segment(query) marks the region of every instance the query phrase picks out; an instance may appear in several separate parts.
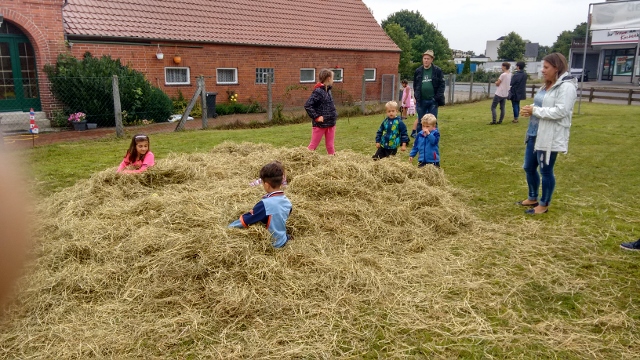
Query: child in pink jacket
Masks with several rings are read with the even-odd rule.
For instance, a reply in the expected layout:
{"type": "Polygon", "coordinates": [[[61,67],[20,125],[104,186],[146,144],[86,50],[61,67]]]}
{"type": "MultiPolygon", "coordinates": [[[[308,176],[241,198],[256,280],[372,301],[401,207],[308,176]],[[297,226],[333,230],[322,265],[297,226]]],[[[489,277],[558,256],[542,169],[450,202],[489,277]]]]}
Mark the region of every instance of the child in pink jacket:
{"type": "Polygon", "coordinates": [[[139,173],[143,172],[155,164],[154,159],[155,161],[154,155],[149,149],[149,136],[142,134],[138,134],[133,137],[128,150],[123,160],[117,170],[118,173],[139,173]]]}

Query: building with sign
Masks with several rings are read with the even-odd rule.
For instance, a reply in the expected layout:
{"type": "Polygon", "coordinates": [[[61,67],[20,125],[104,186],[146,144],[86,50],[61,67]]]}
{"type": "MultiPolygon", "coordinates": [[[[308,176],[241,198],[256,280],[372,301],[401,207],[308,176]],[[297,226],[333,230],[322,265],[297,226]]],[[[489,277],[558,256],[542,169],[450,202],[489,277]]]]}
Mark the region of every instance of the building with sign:
{"type": "Polygon", "coordinates": [[[584,64],[591,80],[636,83],[640,75],[640,64],[638,60],[638,55],[640,43],[640,1],[606,2],[592,5],[591,37],[586,48],[586,62],[583,56],[585,47],[584,39],[575,39],[572,44],[569,59],[571,68],[582,68],[584,64]]]}
{"type": "MultiPolygon", "coordinates": [[[[599,30],[592,32],[592,37],[587,48],[587,61],[586,68],[589,72],[589,78],[593,80],[603,81],[624,82],[632,82],[632,72],[635,67],[634,82],[640,75],[640,68],[636,65],[635,56],[639,40],[640,30],[624,30],[620,31],[612,30],[599,30]]],[[[570,64],[571,68],[582,68],[584,47],[584,39],[574,39],[570,53],[570,64]]]]}

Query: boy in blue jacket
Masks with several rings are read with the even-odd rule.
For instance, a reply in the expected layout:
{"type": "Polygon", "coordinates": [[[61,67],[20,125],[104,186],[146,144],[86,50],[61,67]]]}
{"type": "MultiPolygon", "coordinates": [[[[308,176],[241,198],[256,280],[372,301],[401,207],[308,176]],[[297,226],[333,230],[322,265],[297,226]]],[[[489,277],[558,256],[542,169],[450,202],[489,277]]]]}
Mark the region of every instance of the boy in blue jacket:
{"type": "Polygon", "coordinates": [[[376,144],[377,150],[373,157],[374,161],[380,159],[397,154],[398,147],[401,147],[401,151],[406,151],[406,146],[409,141],[409,139],[406,126],[398,114],[398,104],[394,101],[390,101],[385,104],[387,117],[383,121],[376,134],[376,144]]]}
{"type": "Polygon", "coordinates": [[[278,162],[273,162],[264,166],[260,171],[260,177],[263,187],[267,193],[263,196],[261,201],[256,204],[252,210],[244,214],[237,220],[231,223],[228,228],[246,228],[251,225],[260,222],[266,225],[267,228],[274,240],[272,244],[274,248],[280,248],[284,246],[291,237],[286,232],[286,222],[292,210],[292,204],[281,189],[284,172],[283,166],[278,162]]]}
{"type": "Polygon", "coordinates": [[[440,137],[439,131],[436,127],[437,121],[436,117],[432,114],[425,114],[421,120],[422,126],[422,131],[417,135],[412,149],[409,155],[409,162],[412,163],[413,159],[418,152],[419,154],[418,163],[418,167],[422,167],[429,164],[440,167],[439,141],[440,137]]]}

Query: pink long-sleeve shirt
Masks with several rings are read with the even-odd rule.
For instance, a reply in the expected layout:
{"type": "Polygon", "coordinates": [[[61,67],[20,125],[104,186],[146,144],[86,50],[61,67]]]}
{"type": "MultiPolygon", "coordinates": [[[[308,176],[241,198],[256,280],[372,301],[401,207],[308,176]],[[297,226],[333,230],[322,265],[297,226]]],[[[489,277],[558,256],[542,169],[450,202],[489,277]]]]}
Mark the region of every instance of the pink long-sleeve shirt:
{"type": "Polygon", "coordinates": [[[132,163],[128,158],[128,153],[125,157],[119,166],[116,172],[129,173],[139,173],[143,172],[155,164],[155,159],[154,154],[150,151],[148,151],[142,160],[138,160],[132,163]],[[135,169],[126,169],[131,166],[135,169]]]}

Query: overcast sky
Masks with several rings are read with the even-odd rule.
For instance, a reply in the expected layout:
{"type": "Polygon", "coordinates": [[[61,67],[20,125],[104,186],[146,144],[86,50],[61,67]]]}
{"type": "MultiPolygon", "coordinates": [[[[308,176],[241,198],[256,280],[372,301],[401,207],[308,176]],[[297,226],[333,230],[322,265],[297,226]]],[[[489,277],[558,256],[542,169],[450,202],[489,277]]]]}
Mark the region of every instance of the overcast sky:
{"type": "Polygon", "coordinates": [[[438,1],[416,0],[402,0],[397,2],[390,0],[362,0],[373,12],[374,16],[379,23],[393,13],[404,9],[412,11],[418,10],[428,22],[433,23],[449,41],[450,48],[466,51],[471,49],[477,54],[484,54],[487,40],[494,40],[515,30],[523,39],[550,47],[556,40],[558,35],[565,30],[573,30],[580,22],[586,22],[589,4],[605,1],[573,0],[551,0],[517,1],[493,0],[482,1],[460,0],[442,0],[438,1]]]}

